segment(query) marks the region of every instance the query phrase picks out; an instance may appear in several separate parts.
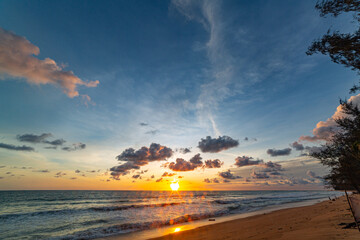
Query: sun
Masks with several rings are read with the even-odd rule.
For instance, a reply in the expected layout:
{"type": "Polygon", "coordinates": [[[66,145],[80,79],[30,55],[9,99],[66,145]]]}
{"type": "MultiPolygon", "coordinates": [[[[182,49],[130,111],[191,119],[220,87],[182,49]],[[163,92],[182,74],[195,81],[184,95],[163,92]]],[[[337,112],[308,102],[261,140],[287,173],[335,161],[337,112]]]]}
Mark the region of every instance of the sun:
{"type": "Polygon", "coordinates": [[[178,181],[175,181],[175,180],[170,184],[170,189],[171,187],[172,191],[178,191],[179,187],[179,185],[178,181]]]}

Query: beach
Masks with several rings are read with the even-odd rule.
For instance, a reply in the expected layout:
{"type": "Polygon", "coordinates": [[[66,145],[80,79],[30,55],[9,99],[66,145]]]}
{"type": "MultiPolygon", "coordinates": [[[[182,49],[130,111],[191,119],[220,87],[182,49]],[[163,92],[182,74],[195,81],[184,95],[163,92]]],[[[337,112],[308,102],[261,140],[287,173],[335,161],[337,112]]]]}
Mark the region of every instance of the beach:
{"type": "MultiPolygon", "coordinates": [[[[305,233],[315,231],[307,226],[300,226],[305,222],[309,221],[311,225],[325,227],[321,224],[329,224],[329,220],[323,220],[330,216],[330,223],[332,218],[341,216],[345,219],[335,219],[329,228],[339,228],[338,224],[342,222],[348,223],[352,221],[351,217],[343,198],[343,193],[338,191],[181,191],[175,194],[171,192],[148,191],[0,191],[0,239],[19,239],[26,235],[29,239],[108,239],[120,240],[157,238],[176,232],[184,232],[191,229],[183,235],[174,235],[169,238],[184,239],[219,239],[219,235],[214,233],[222,232],[221,237],[230,236],[246,239],[250,236],[256,236],[257,232],[265,235],[276,236],[295,229],[304,229],[305,233]],[[333,199],[339,198],[335,201],[328,201],[329,196],[333,199]],[[17,228],[21,224],[22,228],[17,228]]],[[[351,230],[340,230],[341,234],[353,231],[351,230]]]]}
{"type": "Polygon", "coordinates": [[[190,239],[194,240],[237,239],[286,239],[297,240],[312,239],[316,240],[343,239],[351,240],[360,239],[360,232],[356,229],[342,229],[341,223],[350,223],[354,221],[351,214],[345,197],[341,197],[333,201],[328,200],[310,206],[290,208],[254,216],[201,227],[185,231],[181,231],[160,237],[156,238],[152,238],[152,240],[171,240],[190,239]]]}

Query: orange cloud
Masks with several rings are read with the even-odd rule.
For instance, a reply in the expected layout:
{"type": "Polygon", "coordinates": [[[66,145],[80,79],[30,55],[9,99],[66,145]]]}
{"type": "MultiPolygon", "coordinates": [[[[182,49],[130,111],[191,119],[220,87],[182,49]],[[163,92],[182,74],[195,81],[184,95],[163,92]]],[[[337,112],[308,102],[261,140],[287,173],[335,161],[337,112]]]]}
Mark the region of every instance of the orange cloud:
{"type": "MultiPolygon", "coordinates": [[[[336,119],[345,117],[346,115],[342,110],[342,105],[339,105],[336,110],[332,117],[328,118],[326,121],[322,121],[318,122],[316,126],[313,130],[313,136],[302,136],[298,139],[300,140],[307,141],[317,141],[322,140],[326,141],[330,139],[338,130],[339,129],[335,120],[336,119]]],[[[359,94],[355,96],[351,96],[348,102],[350,102],[359,107],[360,105],[360,94],[359,94]]]]}
{"type": "Polygon", "coordinates": [[[17,78],[25,79],[29,83],[38,85],[45,84],[52,84],[62,88],[65,94],[72,98],[80,95],[76,88],[81,85],[88,87],[96,87],[99,83],[99,81],[84,82],[71,71],[66,71],[53,60],[49,58],[41,60],[33,56],[39,55],[40,51],[38,47],[29,42],[26,38],[17,35],[9,31],[0,28],[0,74],[5,74],[17,78]]]}

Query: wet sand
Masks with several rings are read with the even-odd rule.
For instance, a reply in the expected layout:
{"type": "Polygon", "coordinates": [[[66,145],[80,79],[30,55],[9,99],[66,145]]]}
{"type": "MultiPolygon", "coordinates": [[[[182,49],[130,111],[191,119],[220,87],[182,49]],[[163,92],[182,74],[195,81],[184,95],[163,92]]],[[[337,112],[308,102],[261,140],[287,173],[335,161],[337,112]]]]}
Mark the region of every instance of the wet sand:
{"type": "Polygon", "coordinates": [[[309,206],[289,208],[268,213],[211,225],[204,226],[189,230],[176,232],[161,237],[153,238],[151,240],[181,240],[185,239],[198,240],[216,240],[227,239],[225,240],[239,239],[243,240],[248,239],[267,239],[300,240],[305,240],[309,239],[318,240],[346,239],[347,240],[360,239],[360,232],[356,229],[342,229],[341,223],[350,223],[354,221],[348,207],[345,196],[333,201],[329,200],[309,206]]]}

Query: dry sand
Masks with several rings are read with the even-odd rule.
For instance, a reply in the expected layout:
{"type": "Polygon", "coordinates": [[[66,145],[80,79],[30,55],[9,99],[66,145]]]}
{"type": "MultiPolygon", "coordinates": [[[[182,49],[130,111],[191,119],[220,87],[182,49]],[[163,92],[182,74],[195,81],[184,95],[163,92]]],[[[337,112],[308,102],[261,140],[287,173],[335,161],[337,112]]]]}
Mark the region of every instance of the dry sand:
{"type": "Polygon", "coordinates": [[[360,232],[356,229],[342,229],[343,226],[339,226],[340,223],[350,223],[354,221],[348,207],[345,196],[333,201],[326,201],[310,206],[293,208],[275,211],[270,213],[245,218],[201,227],[195,229],[179,232],[153,239],[154,240],[178,240],[183,239],[192,240],[239,239],[243,240],[248,239],[272,239],[295,240],[305,240],[309,239],[318,240],[327,240],[338,239],[351,240],[355,239],[360,240],[360,232]]]}

